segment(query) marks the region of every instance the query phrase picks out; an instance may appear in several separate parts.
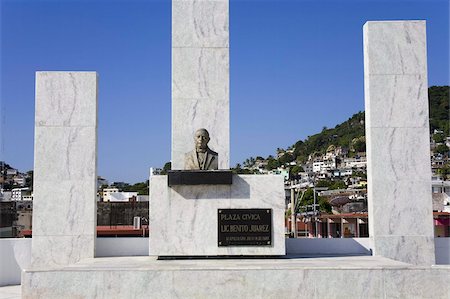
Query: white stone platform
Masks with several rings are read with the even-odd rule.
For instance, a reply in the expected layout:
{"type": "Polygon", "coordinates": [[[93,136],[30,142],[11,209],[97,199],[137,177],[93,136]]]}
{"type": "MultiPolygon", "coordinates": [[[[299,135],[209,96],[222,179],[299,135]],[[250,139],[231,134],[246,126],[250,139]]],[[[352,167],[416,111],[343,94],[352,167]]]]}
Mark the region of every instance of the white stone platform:
{"type": "Polygon", "coordinates": [[[185,298],[364,298],[449,298],[450,290],[448,283],[450,266],[434,266],[430,267],[416,266],[380,257],[366,256],[352,256],[354,257],[313,258],[251,259],[158,260],[154,257],[123,257],[87,259],[73,265],[54,269],[36,269],[24,271],[22,275],[22,298],[185,298]]]}
{"type": "Polygon", "coordinates": [[[229,185],[183,185],[168,187],[167,176],[160,175],[150,177],[150,224],[151,232],[149,238],[150,255],[165,256],[196,256],[239,255],[285,255],[284,219],[285,207],[285,198],[283,177],[279,175],[233,175],[233,183],[229,185]],[[272,209],[272,244],[268,246],[238,246],[218,247],[218,209],[272,209]]]}

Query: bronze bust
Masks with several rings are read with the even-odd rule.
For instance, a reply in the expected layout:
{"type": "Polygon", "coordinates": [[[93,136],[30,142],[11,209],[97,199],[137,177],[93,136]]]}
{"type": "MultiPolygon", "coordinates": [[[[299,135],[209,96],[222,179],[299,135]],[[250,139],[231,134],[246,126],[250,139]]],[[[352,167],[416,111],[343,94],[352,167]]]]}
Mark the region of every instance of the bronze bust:
{"type": "Polygon", "coordinates": [[[210,149],[207,145],[210,139],[209,134],[207,130],[202,128],[195,132],[194,140],[195,144],[195,149],[185,154],[185,170],[218,170],[218,154],[210,149]]]}

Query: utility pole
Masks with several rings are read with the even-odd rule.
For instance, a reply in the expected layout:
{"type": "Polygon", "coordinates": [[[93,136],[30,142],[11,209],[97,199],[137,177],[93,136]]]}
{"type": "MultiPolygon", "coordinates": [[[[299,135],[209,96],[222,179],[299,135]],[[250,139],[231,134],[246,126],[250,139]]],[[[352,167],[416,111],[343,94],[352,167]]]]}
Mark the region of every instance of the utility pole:
{"type": "Polygon", "coordinates": [[[314,184],[313,193],[314,201],[313,206],[313,210],[314,216],[313,216],[315,228],[315,232],[314,237],[317,237],[318,235],[318,224],[317,219],[316,202],[316,189],[314,184]]]}
{"type": "Polygon", "coordinates": [[[296,218],[295,207],[295,190],[293,184],[293,182],[291,182],[291,203],[291,233],[292,233],[294,238],[298,237],[297,236],[296,218]]]}

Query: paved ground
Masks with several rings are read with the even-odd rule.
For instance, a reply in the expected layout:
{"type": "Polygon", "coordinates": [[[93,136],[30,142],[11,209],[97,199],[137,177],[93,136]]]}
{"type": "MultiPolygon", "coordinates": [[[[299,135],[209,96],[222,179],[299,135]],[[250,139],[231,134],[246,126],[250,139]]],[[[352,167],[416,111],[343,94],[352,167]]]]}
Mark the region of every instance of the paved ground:
{"type": "Polygon", "coordinates": [[[21,297],[21,285],[14,285],[12,286],[6,286],[0,287],[0,299],[20,299],[21,297]]]}

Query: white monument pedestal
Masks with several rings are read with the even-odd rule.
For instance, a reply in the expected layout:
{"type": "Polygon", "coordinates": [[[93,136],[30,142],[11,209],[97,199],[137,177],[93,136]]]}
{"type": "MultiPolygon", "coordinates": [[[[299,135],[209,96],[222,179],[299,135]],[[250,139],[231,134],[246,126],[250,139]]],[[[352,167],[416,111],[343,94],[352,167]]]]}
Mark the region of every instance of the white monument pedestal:
{"type": "MultiPolygon", "coordinates": [[[[168,176],[151,176],[150,181],[150,232],[149,241],[150,255],[165,256],[219,256],[242,255],[285,255],[284,219],[285,199],[283,177],[276,175],[233,175],[231,185],[177,185],[168,187],[168,176]],[[272,220],[271,230],[272,234],[270,244],[247,246],[220,246],[219,241],[219,213],[220,209],[265,209],[271,212],[272,220]]],[[[247,222],[243,219],[236,219],[236,225],[243,225],[247,228],[247,222]]],[[[236,235],[253,235],[249,231],[241,233],[236,231],[236,235]]]]}
{"type": "Polygon", "coordinates": [[[154,298],[315,298],[449,298],[450,290],[448,283],[449,268],[444,266],[423,267],[408,264],[381,257],[359,256],[355,257],[262,259],[179,260],[158,260],[154,257],[123,257],[87,259],[76,264],[51,270],[47,269],[26,270],[22,276],[22,294],[23,298],[154,298]]]}

